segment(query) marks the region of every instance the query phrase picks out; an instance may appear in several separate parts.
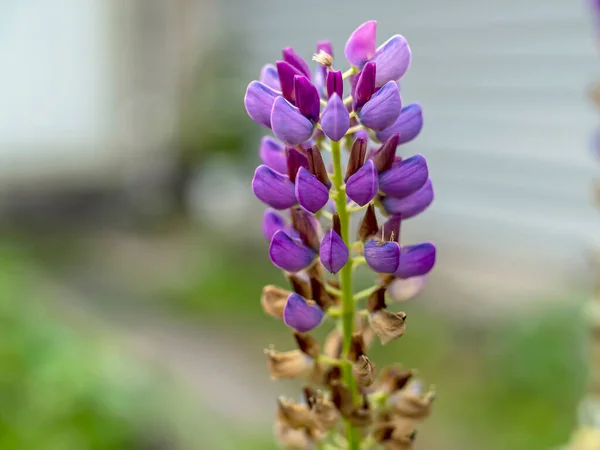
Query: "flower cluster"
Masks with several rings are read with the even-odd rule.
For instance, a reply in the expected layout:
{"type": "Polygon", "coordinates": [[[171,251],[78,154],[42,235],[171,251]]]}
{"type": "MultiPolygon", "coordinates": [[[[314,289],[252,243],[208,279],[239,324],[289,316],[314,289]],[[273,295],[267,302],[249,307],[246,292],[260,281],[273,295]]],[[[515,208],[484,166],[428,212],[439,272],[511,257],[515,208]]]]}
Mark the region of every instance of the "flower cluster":
{"type": "Polygon", "coordinates": [[[424,211],[432,203],[434,195],[426,160],[421,154],[404,158],[396,155],[398,146],[414,139],[420,133],[423,122],[421,106],[415,103],[403,107],[398,81],[410,67],[411,53],[404,36],[396,35],[376,47],[376,21],[367,21],[350,35],[343,53],[352,67],[344,72],[335,69],[331,42],[319,41],[314,59],[318,64],[315,71],[291,48],[283,49],[281,61],[263,66],[259,80],[249,83],[244,104],[250,117],[275,135],[263,137],[259,152],[262,163],[255,172],[251,188],[258,199],[270,207],[264,214],[262,231],[269,244],[269,256],[274,265],[283,271],[290,284],[289,290],[273,285],[264,287],[261,300],[265,312],[281,320],[293,330],[298,349],[284,352],[265,350],[273,379],[303,377],[307,382],[302,401],[279,399],[275,432],[282,446],[292,449],[311,449],[325,441],[334,448],[358,449],[381,444],[386,449],[413,449],[417,424],[429,414],[433,393],[424,391],[420,382],[412,380],[412,372],[398,367],[385,368],[376,377],[376,367],[366,354],[375,336],[383,345],[405,334],[406,313],[389,311],[387,303],[406,300],[419,293],[436,261],[436,247],[431,243],[400,245],[400,224],[424,211]],[[353,289],[353,271],[363,263],[377,274],[375,285],[355,293],[353,289]],[[308,332],[327,321],[337,323],[322,346],[308,332]],[[351,236],[350,221],[354,214],[361,215],[353,240],[351,236]],[[345,434],[338,433],[344,423],[347,428],[345,434]]]}

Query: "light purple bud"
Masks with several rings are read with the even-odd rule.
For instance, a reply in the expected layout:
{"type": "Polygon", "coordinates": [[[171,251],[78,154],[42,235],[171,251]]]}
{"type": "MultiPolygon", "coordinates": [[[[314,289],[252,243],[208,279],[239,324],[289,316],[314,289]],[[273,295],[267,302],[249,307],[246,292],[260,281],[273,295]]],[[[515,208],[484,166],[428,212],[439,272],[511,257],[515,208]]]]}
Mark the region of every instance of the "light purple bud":
{"type": "Polygon", "coordinates": [[[390,81],[398,81],[406,72],[410,66],[411,58],[411,51],[405,38],[400,35],[395,35],[390,38],[377,49],[372,61],[377,64],[376,86],[382,86],[390,81]]]}
{"type": "Polygon", "coordinates": [[[321,243],[320,250],[320,259],[324,267],[333,274],[335,274],[341,270],[349,259],[349,251],[342,238],[332,229],[326,234],[321,243]]]}
{"type": "Polygon", "coordinates": [[[327,90],[327,94],[330,98],[335,92],[341,99],[343,96],[343,80],[341,71],[328,71],[327,74],[326,82],[327,90]]]}
{"type": "Polygon", "coordinates": [[[416,191],[424,185],[428,179],[428,169],[426,159],[421,155],[415,155],[407,159],[393,163],[391,169],[380,174],[379,177],[379,188],[386,194],[396,197],[404,197],[416,191]]]}
{"type": "Polygon", "coordinates": [[[312,213],[315,213],[325,206],[329,199],[329,189],[307,170],[303,167],[301,167],[297,174],[295,185],[295,194],[299,203],[303,208],[312,213]]]}
{"type": "Polygon", "coordinates": [[[432,243],[422,243],[417,245],[405,246],[402,249],[400,259],[400,264],[394,275],[399,278],[409,278],[424,275],[430,272],[433,267],[434,267],[436,259],[436,246],[432,243]]]}
{"type": "Polygon", "coordinates": [[[285,149],[277,140],[269,136],[264,136],[261,141],[259,151],[259,155],[262,161],[265,165],[278,172],[284,175],[287,171],[287,167],[285,149]]]}
{"type": "Polygon", "coordinates": [[[333,93],[326,106],[323,112],[321,120],[321,126],[325,135],[334,141],[338,141],[342,139],[350,126],[350,117],[348,111],[341,98],[337,93],[333,93]]]}
{"type": "Polygon", "coordinates": [[[257,123],[267,128],[271,128],[271,112],[276,98],[281,95],[281,94],[268,86],[258,81],[252,81],[248,86],[245,96],[244,102],[248,115],[257,123]]]}
{"type": "Polygon", "coordinates": [[[296,272],[310,266],[316,254],[308,247],[296,241],[287,235],[283,230],[278,230],[272,237],[269,251],[271,260],[276,267],[289,272],[296,272]]]}
{"type": "Polygon", "coordinates": [[[267,209],[264,214],[263,218],[262,227],[262,232],[266,239],[270,242],[273,236],[276,232],[285,228],[286,224],[285,220],[282,216],[272,209],[267,209]]]}
{"type": "Polygon", "coordinates": [[[368,62],[357,76],[353,95],[354,101],[354,109],[357,110],[367,103],[375,92],[376,64],[372,62],[368,62]]]}
{"type": "Polygon", "coordinates": [[[401,111],[401,99],[399,90],[397,85],[394,81],[390,81],[374,94],[368,102],[363,106],[358,114],[361,122],[365,126],[374,130],[382,130],[394,124],[401,111]]]}
{"type": "Polygon", "coordinates": [[[289,208],[297,203],[294,191],[294,185],[288,176],[279,173],[270,168],[265,165],[261,165],[256,170],[252,182],[252,189],[257,198],[266,204],[276,209],[280,210],[289,208]]]}
{"type": "Polygon", "coordinates": [[[293,103],[295,101],[294,82],[294,77],[297,75],[304,75],[300,71],[287,62],[283,61],[277,61],[276,65],[281,87],[281,94],[287,100],[293,103]]]}
{"type": "Polygon", "coordinates": [[[281,92],[281,86],[277,69],[274,65],[270,64],[265,64],[261,70],[260,75],[259,81],[273,89],[281,92]]]}
{"type": "Polygon", "coordinates": [[[297,145],[301,144],[310,138],[313,132],[313,125],[310,120],[303,116],[300,111],[280,95],[274,102],[271,117],[271,125],[274,133],[280,140],[289,145],[297,145]]]}
{"type": "Polygon", "coordinates": [[[371,269],[378,273],[393,273],[398,269],[401,258],[401,253],[399,244],[394,241],[385,242],[377,240],[370,240],[365,243],[364,251],[364,255],[367,263],[371,269]]]}
{"type": "Polygon", "coordinates": [[[296,293],[291,293],[288,298],[283,313],[283,319],[285,324],[299,332],[307,332],[313,329],[319,325],[323,319],[325,313],[317,304],[312,301],[308,301],[300,295],[296,293]]]}
{"type": "Polygon", "coordinates": [[[311,75],[310,69],[308,65],[305,60],[301,57],[290,47],[287,47],[282,50],[282,54],[284,61],[288,63],[301,72],[306,78],[310,79],[311,75]]]}
{"type": "Polygon", "coordinates": [[[308,119],[315,123],[319,121],[320,109],[320,96],[315,86],[305,77],[296,75],[294,79],[295,98],[298,109],[308,119]]]}
{"type": "Polygon", "coordinates": [[[326,98],[326,67],[320,66],[315,69],[313,77],[313,82],[319,93],[320,97],[326,98]],[[321,69],[325,69],[325,71],[323,70],[321,69]]]}
{"type": "Polygon", "coordinates": [[[368,61],[375,56],[376,50],[376,36],[377,22],[374,20],[370,20],[362,24],[356,29],[353,32],[346,43],[344,52],[347,60],[354,66],[361,67],[368,61]]]}
{"type": "Polygon", "coordinates": [[[359,170],[351,176],[348,179],[346,183],[346,192],[348,197],[359,205],[363,206],[370,202],[375,196],[378,190],[378,175],[374,164],[372,160],[367,160],[359,170]]]}
{"type": "Polygon", "coordinates": [[[390,126],[382,131],[377,132],[376,135],[377,139],[383,142],[387,140],[392,135],[396,133],[400,134],[399,145],[410,141],[416,137],[421,131],[423,124],[422,108],[420,104],[416,103],[412,103],[403,108],[395,122],[390,126]]]}
{"type": "Polygon", "coordinates": [[[392,215],[400,215],[404,220],[413,217],[422,212],[432,203],[434,197],[434,193],[431,180],[428,180],[422,187],[415,192],[405,197],[400,198],[389,196],[385,197],[382,201],[383,206],[388,213],[392,215]]]}

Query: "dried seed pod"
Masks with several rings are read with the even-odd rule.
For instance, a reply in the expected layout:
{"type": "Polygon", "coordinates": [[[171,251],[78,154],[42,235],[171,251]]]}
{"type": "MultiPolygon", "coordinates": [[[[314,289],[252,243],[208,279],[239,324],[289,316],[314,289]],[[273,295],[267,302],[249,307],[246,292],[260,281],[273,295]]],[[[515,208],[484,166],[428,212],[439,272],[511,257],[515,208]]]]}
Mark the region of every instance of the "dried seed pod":
{"type": "Polygon", "coordinates": [[[370,314],[369,318],[371,327],[382,343],[384,345],[391,341],[400,337],[404,334],[406,326],[405,323],[407,315],[403,312],[393,313],[383,309],[370,314]]]}
{"type": "Polygon", "coordinates": [[[269,368],[272,379],[294,378],[306,375],[313,368],[314,360],[300,350],[296,350],[285,352],[278,352],[272,349],[265,349],[265,354],[267,355],[269,368]]]}
{"type": "Polygon", "coordinates": [[[314,418],[307,404],[300,404],[284,398],[279,398],[277,402],[278,406],[277,415],[278,415],[278,419],[284,422],[292,428],[296,429],[301,428],[309,428],[314,426],[315,424],[314,418]]]}
{"type": "Polygon", "coordinates": [[[421,383],[413,381],[400,391],[395,394],[391,400],[391,407],[390,411],[392,415],[422,420],[430,415],[432,402],[435,398],[435,394],[432,390],[426,393],[421,393],[421,383]]]}
{"type": "Polygon", "coordinates": [[[342,349],[342,337],[338,329],[334,328],[327,336],[323,348],[324,354],[329,357],[337,359],[340,358],[342,349]]]}
{"type": "Polygon", "coordinates": [[[272,285],[268,285],[263,288],[261,298],[261,304],[265,313],[279,319],[283,319],[283,311],[286,305],[287,299],[291,292],[279,287],[272,285]]]}
{"type": "Polygon", "coordinates": [[[283,448],[290,450],[314,450],[316,446],[313,440],[309,436],[305,429],[294,429],[280,420],[276,420],[274,427],[274,434],[277,441],[283,448]]]}
{"type": "Polygon", "coordinates": [[[324,393],[318,392],[312,410],[318,427],[324,432],[326,432],[330,430],[339,422],[340,416],[339,412],[331,400],[325,397],[324,393]]]}
{"type": "Polygon", "coordinates": [[[380,373],[377,385],[377,390],[392,394],[404,388],[414,374],[414,370],[405,370],[399,366],[390,366],[383,369],[380,373]]]}
{"type": "Polygon", "coordinates": [[[373,384],[375,377],[375,371],[376,369],[375,364],[370,361],[367,356],[361,355],[356,362],[353,363],[353,374],[357,382],[360,387],[367,387],[373,384]]]}

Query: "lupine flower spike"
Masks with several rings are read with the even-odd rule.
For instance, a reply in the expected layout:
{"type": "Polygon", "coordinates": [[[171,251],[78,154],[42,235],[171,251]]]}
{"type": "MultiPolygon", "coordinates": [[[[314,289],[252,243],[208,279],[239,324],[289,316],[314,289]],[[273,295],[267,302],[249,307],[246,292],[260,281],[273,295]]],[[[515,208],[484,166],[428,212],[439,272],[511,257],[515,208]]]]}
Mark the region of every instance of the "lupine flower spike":
{"type": "Polygon", "coordinates": [[[398,146],[411,141],[422,131],[423,118],[421,106],[416,103],[403,106],[398,83],[411,64],[411,51],[404,36],[396,35],[377,46],[376,21],[367,21],[352,32],[342,52],[351,67],[336,58],[330,41],[318,41],[313,66],[290,46],[283,49],[280,60],[263,65],[258,80],[249,84],[244,101],[249,117],[272,132],[260,142],[259,155],[262,163],[255,172],[251,188],[258,199],[269,207],[263,215],[262,232],[269,245],[269,257],[290,285],[265,285],[260,299],[263,310],[292,332],[298,348],[279,351],[270,346],[265,352],[271,378],[302,378],[306,384],[299,400],[279,398],[276,402],[275,437],[284,448],[299,450],[321,448],[357,450],[379,444],[386,449],[413,449],[419,423],[429,415],[434,395],[412,378],[414,372],[393,366],[379,371],[368,355],[371,342],[377,336],[382,344],[389,344],[406,334],[407,314],[388,309],[388,305],[413,298],[421,292],[436,261],[436,247],[430,242],[404,245],[400,240],[401,223],[423,212],[433,202],[433,189],[427,162],[423,155],[397,155],[398,146]],[[374,271],[375,285],[354,293],[353,270],[363,262],[374,271]],[[315,328],[332,328],[322,347],[311,334],[315,328]],[[355,236],[350,234],[351,216],[360,216],[355,236]]]}

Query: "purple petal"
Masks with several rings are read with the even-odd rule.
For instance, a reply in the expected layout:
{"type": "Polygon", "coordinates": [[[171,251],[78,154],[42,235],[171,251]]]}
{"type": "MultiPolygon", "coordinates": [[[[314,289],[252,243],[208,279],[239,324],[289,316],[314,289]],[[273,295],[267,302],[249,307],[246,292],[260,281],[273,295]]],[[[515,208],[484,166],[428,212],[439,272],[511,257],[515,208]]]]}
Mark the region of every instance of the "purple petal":
{"type": "Polygon", "coordinates": [[[400,264],[394,274],[396,277],[404,279],[428,274],[434,266],[436,259],[436,246],[432,243],[423,243],[418,245],[404,246],[401,251],[400,264]]]}
{"type": "Polygon", "coordinates": [[[400,113],[401,109],[401,99],[398,87],[395,82],[391,81],[383,86],[380,90],[376,92],[366,104],[362,108],[358,114],[363,125],[374,130],[382,130],[393,125],[400,113]]]}
{"type": "Polygon", "coordinates": [[[281,96],[274,101],[271,117],[271,125],[274,133],[280,140],[289,145],[296,145],[301,144],[310,138],[313,132],[313,124],[305,117],[301,114],[299,110],[281,96]]]}
{"type": "Polygon", "coordinates": [[[383,206],[388,213],[392,215],[400,215],[404,219],[410,218],[422,212],[432,203],[434,196],[431,180],[428,180],[419,190],[405,197],[401,198],[387,196],[382,201],[383,206]]]}
{"type": "Polygon", "coordinates": [[[372,62],[368,62],[364,67],[360,73],[356,76],[356,83],[353,95],[354,101],[354,109],[357,110],[370,100],[375,91],[376,64],[372,62]]]}
{"type": "Polygon", "coordinates": [[[296,272],[307,267],[312,263],[315,253],[309,248],[291,238],[284,231],[279,230],[272,237],[269,251],[271,260],[276,267],[289,272],[296,272]]]}
{"type": "Polygon", "coordinates": [[[256,169],[252,183],[252,189],[257,198],[267,205],[279,210],[288,208],[297,203],[294,191],[294,185],[291,181],[288,176],[278,173],[265,165],[261,165],[256,169]]]}
{"type": "Polygon", "coordinates": [[[287,173],[291,181],[295,182],[298,171],[302,166],[306,169],[309,169],[309,162],[307,156],[296,149],[292,147],[286,147],[287,167],[287,173]]]}
{"type": "Polygon", "coordinates": [[[361,67],[375,55],[376,51],[376,36],[377,22],[374,20],[370,20],[362,24],[356,29],[353,32],[346,43],[344,52],[347,60],[354,66],[361,67]]]}
{"type": "Polygon", "coordinates": [[[259,81],[271,88],[278,91],[281,91],[281,86],[277,69],[274,65],[270,64],[265,64],[261,70],[259,81]]]}
{"type": "Polygon", "coordinates": [[[254,121],[267,128],[271,128],[271,113],[275,99],[281,94],[268,86],[258,81],[252,81],[248,86],[245,96],[244,101],[247,113],[254,121]]]}
{"type": "Polygon", "coordinates": [[[344,96],[343,95],[343,80],[341,71],[328,71],[327,74],[326,82],[327,90],[327,94],[330,98],[335,92],[340,98],[344,96]]]}
{"type": "Polygon", "coordinates": [[[415,155],[409,158],[393,164],[390,170],[386,171],[379,176],[379,188],[386,194],[396,197],[405,197],[416,191],[424,185],[428,179],[428,169],[426,159],[421,155],[415,155]]]}
{"type": "Polygon", "coordinates": [[[334,141],[338,141],[342,139],[350,126],[350,119],[348,111],[341,98],[337,93],[333,93],[326,106],[323,112],[321,120],[321,126],[325,135],[334,141]]]}
{"type": "Polygon", "coordinates": [[[299,203],[303,208],[312,213],[315,213],[325,206],[329,199],[329,189],[307,170],[302,166],[297,173],[295,188],[295,193],[299,203]]]}
{"type": "Polygon", "coordinates": [[[377,65],[376,86],[382,86],[390,81],[398,81],[406,72],[410,66],[411,58],[411,51],[405,38],[400,35],[395,35],[390,38],[377,49],[375,55],[372,59],[377,65]]]}
{"type": "Polygon", "coordinates": [[[294,91],[294,77],[297,75],[304,75],[300,71],[287,62],[283,61],[277,61],[276,65],[281,87],[281,94],[287,100],[291,102],[295,102],[294,91]]]}
{"type": "Polygon", "coordinates": [[[264,164],[274,170],[284,175],[287,171],[286,155],[284,147],[275,139],[269,136],[266,136],[262,138],[259,150],[259,156],[264,164]]]}
{"type": "Polygon", "coordinates": [[[363,166],[358,171],[348,178],[346,185],[346,192],[349,198],[361,206],[363,206],[370,202],[375,196],[378,190],[378,175],[374,164],[372,160],[367,160],[363,166]]]}
{"type": "Polygon", "coordinates": [[[326,74],[327,68],[323,67],[324,66],[320,66],[316,68],[313,77],[313,82],[319,93],[320,97],[326,98],[326,74]]]}
{"type": "Polygon", "coordinates": [[[305,77],[296,75],[294,79],[295,101],[300,113],[310,120],[316,123],[319,121],[320,109],[320,97],[317,88],[305,77]]]}
{"type": "Polygon", "coordinates": [[[324,267],[333,274],[335,274],[344,267],[349,257],[349,252],[347,247],[341,237],[332,229],[322,240],[320,248],[320,259],[324,267]]]}
{"type": "Polygon", "coordinates": [[[285,324],[299,332],[307,332],[318,326],[321,322],[324,316],[323,310],[315,303],[311,301],[309,302],[297,293],[291,293],[288,298],[283,313],[283,319],[285,324]]]}
{"type": "Polygon", "coordinates": [[[301,57],[290,47],[285,47],[282,52],[284,61],[288,63],[301,72],[306,78],[310,79],[311,75],[310,69],[308,65],[305,60],[301,57]]]}
{"type": "Polygon", "coordinates": [[[398,133],[400,136],[399,144],[408,142],[415,138],[421,131],[423,124],[422,108],[420,104],[416,103],[412,103],[403,108],[395,122],[390,126],[382,131],[377,132],[376,135],[377,139],[383,142],[387,140],[393,134],[398,133]]]}
{"type": "Polygon", "coordinates": [[[364,254],[367,263],[375,272],[382,273],[393,273],[398,269],[401,258],[400,253],[401,255],[400,247],[397,242],[393,241],[384,242],[376,240],[370,240],[365,243],[364,254]]]}
{"type": "Polygon", "coordinates": [[[262,227],[263,234],[269,243],[276,232],[285,228],[286,224],[285,220],[282,216],[272,209],[267,209],[264,214],[263,218],[262,227]]]}

